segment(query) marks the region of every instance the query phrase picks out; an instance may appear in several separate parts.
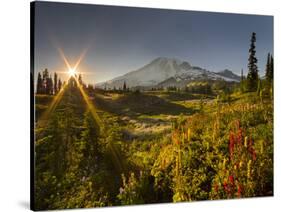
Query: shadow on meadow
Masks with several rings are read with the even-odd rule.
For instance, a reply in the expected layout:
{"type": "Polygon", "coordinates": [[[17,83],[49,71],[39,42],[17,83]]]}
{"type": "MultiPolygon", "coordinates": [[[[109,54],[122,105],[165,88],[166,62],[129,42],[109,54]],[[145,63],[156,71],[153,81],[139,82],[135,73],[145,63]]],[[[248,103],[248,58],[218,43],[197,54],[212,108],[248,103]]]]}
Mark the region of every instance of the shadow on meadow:
{"type": "Polygon", "coordinates": [[[178,115],[182,114],[189,115],[193,114],[198,111],[193,108],[188,108],[181,105],[170,102],[164,99],[157,96],[140,93],[131,93],[122,95],[114,99],[112,98],[107,98],[103,95],[95,95],[94,101],[98,108],[102,108],[102,109],[115,114],[120,115],[125,115],[131,117],[142,115],[178,115]]]}

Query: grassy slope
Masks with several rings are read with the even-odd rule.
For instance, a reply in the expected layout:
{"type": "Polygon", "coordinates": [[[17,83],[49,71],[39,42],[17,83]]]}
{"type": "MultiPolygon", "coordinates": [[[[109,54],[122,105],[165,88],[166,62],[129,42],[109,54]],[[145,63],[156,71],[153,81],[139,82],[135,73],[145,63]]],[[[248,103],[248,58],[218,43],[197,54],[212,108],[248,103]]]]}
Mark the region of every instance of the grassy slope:
{"type": "MultiPolygon", "coordinates": [[[[191,123],[195,123],[195,130],[202,133],[192,135],[201,142],[208,137],[211,132],[214,118],[219,109],[221,113],[223,126],[220,130],[220,142],[226,142],[222,145],[227,146],[229,129],[228,123],[236,119],[241,119],[250,132],[255,132],[254,136],[258,139],[265,139],[265,136],[270,136],[273,122],[272,117],[272,108],[271,101],[266,100],[260,105],[260,100],[255,93],[241,94],[237,93],[232,95],[229,103],[218,103],[217,99],[211,96],[199,95],[201,94],[193,95],[184,93],[155,91],[137,94],[127,93],[123,94],[113,93],[96,93],[92,98],[93,102],[97,107],[99,115],[107,129],[105,137],[113,137],[112,141],[115,149],[124,155],[117,157],[122,157],[122,172],[127,173],[131,171],[138,173],[140,170],[149,172],[154,169],[159,156],[167,148],[171,148],[171,136],[173,122],[181,116],[187,118],[191,123]],[[241,113],[242,110],[248,110],[249,112],[241,113]],[[264,133],[264,129],[268,130],[269,132],[264,133]],[[267,121],[263,122],[266,115],[267,121]],[[197,115],[200,113],[206,115],[197,115]],[[249,107],[245,109],[244,106],[249,107]]],[[[36,96],[36,109],[39,115],[46,109],[52,98],[47,96],[36,96]]],[[[112,157],[110,151],[107,156],[112,157]]],[[[120,170],[114,174],[121,174],[120,170]]],[[[76,107],[80,107],[81,101],[76,107]]],[[[81,114],[76,118],[82,118],[81,114]]],[[[172,155],[166,155],[167,158],[172,155]]],[[[113,156],[112,160],[116,160],[113,156]]]]}

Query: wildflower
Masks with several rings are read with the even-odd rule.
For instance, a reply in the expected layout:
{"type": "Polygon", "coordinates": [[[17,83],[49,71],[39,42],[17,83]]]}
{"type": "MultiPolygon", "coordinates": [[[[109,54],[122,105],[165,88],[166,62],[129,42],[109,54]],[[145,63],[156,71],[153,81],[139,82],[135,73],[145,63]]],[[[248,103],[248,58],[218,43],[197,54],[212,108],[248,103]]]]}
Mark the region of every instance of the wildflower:
{"type": "Polygon", "coordinates": [[[248,147],[249,151],[251,151],[253,143],[253,141],[251,137],[250,136],[249,141],[248,145],[249,143],[248,147]]]}
{"type": "Polygon", "coordinates": [[[234,185],[234,178],[232,174],[231,176],[230,174],[229,179],[231,185],[234,185]]]}
{"type": "Polygon", "coordinates": [[[235,137],[233,133],[234,132],[230,132],[229,137],[229,149],[230,159],[232,159],[234,150],[235,141],[235,137]]]}
{"type": "Polygon", "coordinates": [[[230,194],[231,190],[230,192],[230,189],[229,185],[225,180],[223,184],[224,189],[227,194],[230,194]]]}
{"type": "Polygon", "coordinates": [[[247,147],[247,145],[248,141],[247,143],[248,139],[247,135],[244,139],[244,147],[248,148],[247,147]]]}
{"type": "Polygon", "coordinates": [[[240,169],[243,165],[243,161],[240,161],[239,166],[240,169]]]}
{"type": "Polygon", "coordinates": [[[229,190],[228,189],[228,185],[226,181],[224,181],[223,186],[225,191],[229,190]]]}
{"type": "Polygon", "coordinates": [[[253,148],[252,150],[252,157],[255,162],[256,159],[256,152],[253,148]]]}
{"type": "Polygon", "coordinates": [[[251,176],[251,166],[252,160],[249,160],[247,166],[247,176],[249,180],[251,176]]]}
{"type": "Polygon", "coordinates": [[[218,186],[217,182],[214,186],[214,189],[217,194],[218,191],[218,186]]]}
{"type": "Polygon", "coordinates": [[[188,128],[187,133],[187,137],[188,143],[191,139],[191,130],[192,129],[188,128]]]}
{"type": "Polygon", "coordinates": [[[236,139],[237,139],[237,143],[240,145],[242,145],[243,137],[243,133],[241,128],[239,128],[238,133],[236,139]]]}
{"type": "Polygon", "coordinates": [[[224,157],[223,161],[223,165],[222,169],[225,170],[226,159],[224,157]]]}

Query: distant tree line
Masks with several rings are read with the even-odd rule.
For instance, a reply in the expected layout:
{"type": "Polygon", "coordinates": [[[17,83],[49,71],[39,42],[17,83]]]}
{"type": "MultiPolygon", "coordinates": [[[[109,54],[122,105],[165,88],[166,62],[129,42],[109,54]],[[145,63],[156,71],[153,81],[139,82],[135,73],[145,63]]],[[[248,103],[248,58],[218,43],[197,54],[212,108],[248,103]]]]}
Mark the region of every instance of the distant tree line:
{"type": "Polygon", "coordinates": [[[117,87],[115,86],[111,87],[107,87],[107,84],[105,84],[103,88],[95,88],[95,89],[100,91],[102,90],[106,91],[111,92],[111,91],[120,93],[125,92],[129,92],[130,90],[130,89],[126,83],[126,81],[124,81],[122,86],[117,87]]]}
{"type": "Polygon", "coordinates": [[[49,69],[45,69],[42,73],[41,75],[41,72],[38,73],[36,89],[36,93],[39,94],[55,95],[56,94],[61,90],[62,86],[62,82],[60,78],[58,78],[58,76],[56,72],[54,74],[54,80],[48,70],[49,69]]]}

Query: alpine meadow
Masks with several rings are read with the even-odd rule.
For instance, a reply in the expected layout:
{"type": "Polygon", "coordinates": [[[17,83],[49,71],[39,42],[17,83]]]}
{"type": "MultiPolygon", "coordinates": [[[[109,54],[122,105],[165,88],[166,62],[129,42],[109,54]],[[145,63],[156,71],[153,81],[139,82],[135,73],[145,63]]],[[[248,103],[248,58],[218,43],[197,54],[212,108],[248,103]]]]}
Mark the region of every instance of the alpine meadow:
{"type": "Polygon", "coordinates": [[[34,210],[62,209],[195,201],[273,196],[273,156],[274,148],[273,135],[274,65],[273,42],[273,16],[266,16],[170,10],[43,2],[34,3],[35,16],[34,35],[35,40],[34,59],[34,109],[35,113],[34,130],[34,210]]]}

